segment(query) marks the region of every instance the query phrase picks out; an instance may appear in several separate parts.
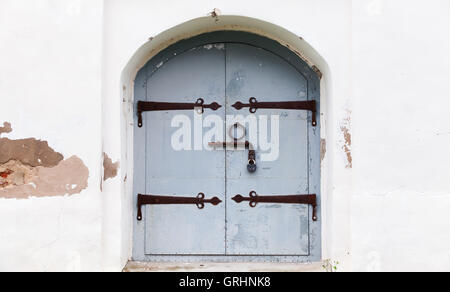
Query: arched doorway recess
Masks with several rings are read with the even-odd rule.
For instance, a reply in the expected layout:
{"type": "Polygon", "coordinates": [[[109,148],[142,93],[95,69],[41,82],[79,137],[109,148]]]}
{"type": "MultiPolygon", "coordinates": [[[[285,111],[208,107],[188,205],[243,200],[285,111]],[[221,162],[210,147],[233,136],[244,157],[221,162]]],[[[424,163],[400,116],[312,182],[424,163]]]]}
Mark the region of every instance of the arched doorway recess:
{"type": "MultiPolygon", "coordinates": [[[[277,42],[262,36],[246,32],[230,31],[219,31],[199,35],[173,44],[156,55],[140,70],[135,81],[134,94],[136,112],[134,134],[134,218],[143,217],[134,222],[133,259],[137,261],[193,261],[212,262],[216,261],[307,262],[321,260],[321,222],[320,137],[320,75],[301,58],[291,50],[277,42]],[[248,147],[261,141],[259,137],[255,141],[242,141],[247,151],[234,151],[237,149],[206,149],[203,132],[200,144],[196,138],[196,119],[204,124],[212,114],[224,120],[223,137],[213,136],[211,142],[220,143],[225,140],[229,129],[237,123],[228,123],[227,116],[247,116],[246,132],[251,132],[249,120],[257,120],[257,134],[261,137],[261,124],[265,119],[271,125],[278,124],[268,136],[278,131],[279,138],[275,157],[270,158],[260,147],[248,147]],[[190,121],[192,138],[187,144],[185,136],[180,140],[175,138],[183,119],[190,121]],[[175,104],[194,104],[192,110],[164,108],[175,104]],[[271,102],[271,106],[256,108],[255,104],[271,102]],[[253,159],[257,166],[257,171],[249,169],[253,159]],[[150,108],[157,103],[163,107],[155,111],[150,108]],[[296,104],[298,108],[287,108],[287,103],[296,104]],[[207,200],[215,197],[218,201],[203,201],[202,193],[207,200]],[[197,109],[204,105],[201,116],[197,109]],[[184,145],[174,147],[174,141],[184,145]]],[[[202,129],[209,130],[210,121],[202,129]]]]}

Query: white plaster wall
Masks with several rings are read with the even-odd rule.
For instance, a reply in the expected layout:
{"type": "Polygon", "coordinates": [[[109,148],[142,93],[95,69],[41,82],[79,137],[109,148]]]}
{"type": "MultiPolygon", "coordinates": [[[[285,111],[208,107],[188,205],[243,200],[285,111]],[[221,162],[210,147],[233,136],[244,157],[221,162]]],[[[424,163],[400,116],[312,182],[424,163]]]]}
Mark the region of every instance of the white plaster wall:
{"type": "Polygon", "coordinates": [[[101,195],[99,191],[101,154],[101,72],[102,0],[0,0],[0,120],[11,122],[14,132],[5,136],[12,139],[31,138],[46,140],[54,150],[60,152],[67,158],[76,155],[82,159],[90,172],[88,189],[73,197],[39,198],[19,201],[0,199],[0,271],[82,271],[99,270],[101,266],[101,195]]]}
{"type": "Polygon", "coordinates": [[[435,271],[450,270],[450,121],[449,109],[450,97],[450,2],[445,0],[419,1],[361,0],[353,2],[353,88],[354,176],[355,190],[352,208],[352,240],[354,269],[359,270],[388,270],[392,271],[407,270],[431,270],[435,271]]]}
{"type": "Polygon", "coordinates": [[[450,82],[450,39],[450,3],[446,0],[286,0],[277,2],[262,0],[239,1],[235,0],[160,1],[138,0],[0,0],[0,122],[10,121],[15,131],[6,137],[17,138],[34,137],[47,140],[52,147],[66,156],[78,155],[90,169],[89,188],[81,194],[68,198],[33,199],[24,201],[0,200],[0,270],[120,270],[131,256],[132,208],[129,195],[132,185],[132,153],[130,149],[131,133],[127,130],[130,120],[128,103],[132,98],[132,88],[121,79],[132,57],[151,37],[164,36],[164,32],[178,25],[207,15],[214,8],[219,8],[223,14],[250,17],[276,25],[304,39],[320,57],[319,67],[325,75],[323,86],[326,110],[324,137],[327,143],[323,188],[327,198],[324,221],[324,257],[340,261],[339,270],[450,270],[450,182],[447,178],[450,166],[450,117],[447,113],[450,82]],[[116,178],[105,182],[100,193],[101,154],[104,150],[112,159],[121,161],[121,174],[116,178]],[[353,169],[349,168],[341,129],[351,118],[353,169]]]}

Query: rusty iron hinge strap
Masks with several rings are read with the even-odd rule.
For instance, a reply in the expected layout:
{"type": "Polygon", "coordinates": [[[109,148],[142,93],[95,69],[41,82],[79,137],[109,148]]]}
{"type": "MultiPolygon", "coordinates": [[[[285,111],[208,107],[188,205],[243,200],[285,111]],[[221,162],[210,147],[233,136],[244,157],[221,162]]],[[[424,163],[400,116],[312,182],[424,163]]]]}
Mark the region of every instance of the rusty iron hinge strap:
{"type": "Polygon", "coordinates": [[[200,193],[196,198],[190,197],[182,197],[164,196],[146,195],[138,194],[138,215],[137,217],[138,221],[142,221],[142,206],[147,205],[191,205],[189,204],[196,205],[200,209],[204,209],[206,204],[211,204],[216,206],[223,202],[219,198],[215,197],[211,199],[205,199],[205,193],[200,193]]]}
{"type": "Polygon", "coordinates": [[[277,196],[258,196],[256,192],[252,191],[248,197],[244,197],[240,195],[236,195],[233,199],[236,203],[241,203],[245,201],[248,201],[251,207],[254,208],[260,203],[269,203],[290,204],[298,204],[311,205],[313,208],[313,221],[318,221],[317,212],[317,195],[314,194],[310,195],[299,195],[277,196]]]}
{"type": "Polygon", "coordinates": [[[235,109],[240,110],[244,108],[249,108],[250,113],[256,113],[258,109],[275,109],[298,110],[306,110],[312,112],[312,124],[314,127],[317,126],[317,105],[316,101],[304,101],[282,102],[258,102],[256,98],[252,97],[249,101],[249,104],[245,104],[241,102],[236,102],[233,106],[235,109]]]}
{"type": "Polygon", "coordinates": [[[195,103],[176,103],[158,102],[154,102],[138,101],[137,106],[138,124],[139,128],[143,126],[143,120],[142,113],[152,111],[164,111],[185,110],[198,110],[199,114],[203,114],[205,109],[210,109],[215,111],[222,107],[222,106],[215,102],[210,104],[205,104],[205,100],[201,98],[195,103]]]}

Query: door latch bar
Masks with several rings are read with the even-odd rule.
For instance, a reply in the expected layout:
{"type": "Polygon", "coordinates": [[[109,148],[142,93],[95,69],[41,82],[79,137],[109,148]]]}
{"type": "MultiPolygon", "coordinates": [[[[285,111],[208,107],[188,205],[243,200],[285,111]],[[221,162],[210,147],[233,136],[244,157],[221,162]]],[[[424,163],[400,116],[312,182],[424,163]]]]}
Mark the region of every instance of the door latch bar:
{"type": "Polygon", "coordinates": [[[206,204],[211,204],[216,206],[223,202],[219,198],[215,197],[211,199],[205,199],[205,193],[199,193],[197,197],[184,197],[162,196],[148,195],[144,195],[138,194],[138,213],[137,220],[140,221],[142,220],[142,206],[147,205],[191,205],[189,204],[196,205],[200,209],[204,209],[206,204]]]}
{"type": "Polygon", "coordinates": [[[239,142],[236,140],[233,142],[213,142],[209,143],[209,147],[216,148],[221,147],[227,149],[231,148],[238,149],[243,147],[249,151],[248,156],[248,164],[247,168],[250,173],[255,173],[257,169],[256,158],[256,152],[253,146],[249,141],[243,142],[239,142]]]}
{"type": "Polygon", "coordinates": [[[233,106],[235,109],[240,110],[244,108],[249,108],[250,113],[256,113],[258,109],[275,109],[298,110],[306,110],[312,112],[312,124],[314,127],[317,126],[317,105],[316,101],[303,101],[281,102],[258,102],[256,98],[252,97],[247,105],[241,102],[236,102],[233,106]]]}
{"type": "Polygon", "coordinates": [[[196,103],[176,103],[158,102],[154,102],[138,101],[137,108],[138,122],[138,126],[141,128],[143,125],[143,120],[142,113],[152,111],[163,111],[186,110],[198,110],[198,114],[203,114],[205,109],[210,109],[215,111],[222,107],[222,106],[215,102],[206,105],[204,99],[199,98],[196,103]]]}
{"type": "Polygon", "coordinates": [[[254,208],[260,203],[269,203],[290,204],[296,204],[311,205],[313,208],[313,221],[318,221],[317,212],[317,195],[299,195],[277,196],[259,196],[255,191],[251,191],[249,197],[244,197],[240,195],[236,195],[232,200],[239,204],[245,201],[249,201],[250,207],[254,208]]]}

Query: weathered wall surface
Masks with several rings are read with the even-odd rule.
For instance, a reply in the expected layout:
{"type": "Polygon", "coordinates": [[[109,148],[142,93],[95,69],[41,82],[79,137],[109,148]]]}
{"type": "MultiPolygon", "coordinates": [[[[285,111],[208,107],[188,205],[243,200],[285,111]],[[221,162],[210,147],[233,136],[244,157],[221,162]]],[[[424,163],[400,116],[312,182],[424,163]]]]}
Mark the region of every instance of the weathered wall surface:
{"type": "Polygon", "coordinates": [[[129,105],[133,98],[130,86],[121,79],[129,61],[141,46],[169,35],[165,31],[183,23],[202,17],[171,33],[180,34],[210,21],[211,27],[233,20],[207,15],[215,8],[219,8],[223,16],[235,15],[258,19],[278,26],[305,40],[316,52],[304,52],[306,56],[320,55],[322,61],[316,64],[323,74],[324,130],[322,143],[323,175],[323,190],[327,202],[324,208],[324,256],[340,262],[339,270],[450,270],[450,221],[447,216],[450,205],[450,182],[447,178],[450,162],[450,117],[447,113],[450,69],[450,41],[445,36],[450,35],[450,3],[446,0],[421,1],[417,0],[287,0],[274,6],[273,1],[202,0],[196,1],[98,0],[1,0],[0,6],[0,167],[0,270],[120,270],[131,255],[132,207],[129,199],[132,182],[132,161],[129,105]],[[68,171],[71,175],[57,176],[68,171]],[[31,149],[24,152],[23,145],[31,149]]]}
{"type": "Polygon", "coordinates": [[[0,271],[85,271],[101,269],[101,196],[99,189],[102,153],[101,148],[101,75],[102,1],[92,0],[39,0],[35,1],[19,0],[1,0],[0,6],[0,124],[7,122],[0,130],[0,200],[0,271]]]}
{"type": "Polygon", "coordinates": [[[355,270],[450,270],[450,181],[448,177],[450,166],[450,117],[448,113],[450,85],[450,38],[450,2],[445,0],[421,1],[359,0],[353,2],[353,139],[354,177],[355,188],[352,207],[352,245],[355,270]]]}

